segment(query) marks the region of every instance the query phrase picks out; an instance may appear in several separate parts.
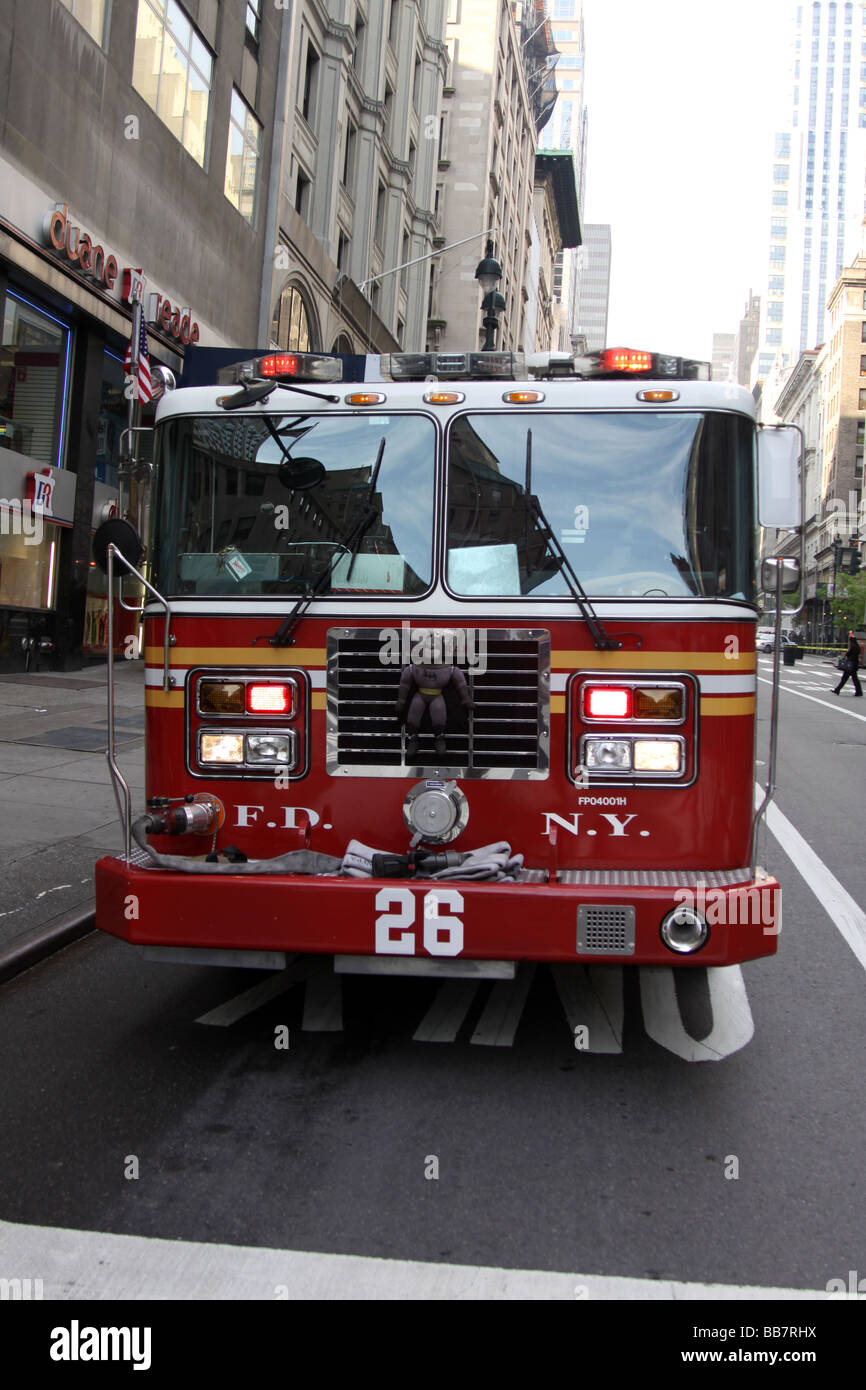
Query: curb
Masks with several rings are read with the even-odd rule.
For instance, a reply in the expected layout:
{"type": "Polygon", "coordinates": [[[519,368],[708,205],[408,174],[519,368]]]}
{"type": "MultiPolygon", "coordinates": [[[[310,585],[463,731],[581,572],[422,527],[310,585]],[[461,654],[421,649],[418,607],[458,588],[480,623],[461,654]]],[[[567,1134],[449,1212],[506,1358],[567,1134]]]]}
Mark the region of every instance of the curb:
{"type": "Polygon", "coordinates": [[[95,929],[95,904],[77,909],[58,921],[35,930],[0,952],[0,983],[7,981],[95,929]]]}

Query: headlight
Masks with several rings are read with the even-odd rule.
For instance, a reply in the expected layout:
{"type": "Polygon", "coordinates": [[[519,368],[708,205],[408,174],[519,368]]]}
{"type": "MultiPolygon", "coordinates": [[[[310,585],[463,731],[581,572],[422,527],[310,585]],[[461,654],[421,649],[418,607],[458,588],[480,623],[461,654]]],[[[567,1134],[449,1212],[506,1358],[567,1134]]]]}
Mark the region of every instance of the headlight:
{"type": "Polygon", "coordinates": [[[629,771],[632,765],[630,741],[595,738],[586,738],[584,747],[586,768],[613,771],[629,771]]]}
{"type": "Polygon", "coordinates": [[[213,733],[201,731],[200,735],[199,758],[202,763],[219,764],[241,764],[244,760],[243,735],[237,733],[213,733]]]}
{"type": "Polygon", "coordinates": [[[657,739],[645,740],[637,739],[634,743],[634,767],[636,771],[651,771],[678,774],[682,767],[682,746],[678,741],[657,739]]]}

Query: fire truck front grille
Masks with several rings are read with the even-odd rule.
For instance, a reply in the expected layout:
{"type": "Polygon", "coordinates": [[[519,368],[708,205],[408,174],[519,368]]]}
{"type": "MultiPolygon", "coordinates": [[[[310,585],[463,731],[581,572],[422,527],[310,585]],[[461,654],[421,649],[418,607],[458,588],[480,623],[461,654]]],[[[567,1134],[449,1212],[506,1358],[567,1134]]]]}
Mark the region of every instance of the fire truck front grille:
{"type": "MultiPolygon", "coordinates": [[[[406,733],[395,712],[402,661],[392,659],[377,628],[336,629],[329,631],[327,680],[328,772],[334,775],[407,777],[420,767],[463,778],[542,779],[548,776],[549,738],[550,640],[547,631],[528,629],[487,629],[484,642],[466,646],[475,659],[462,663],[458,644],[455,659],[467,678],[474,708],[466,713],[449,690],[445,695],[448,709],[447,754],[443,759],[435,753],[433,732],[425,716],[420,729],[418,755],[410,763],[406,757],[406,733]]],[[[432,632],[460,634],[460,629],[435,627],[432,632]]]]}
{"type": "Polygon", "coordinates": [[[606,905],[581,905],[578,909],[577,949],[579,954],[599,954],[629,956],[634,954],[635,944],[635,910],[633,906],[606,905]]]}

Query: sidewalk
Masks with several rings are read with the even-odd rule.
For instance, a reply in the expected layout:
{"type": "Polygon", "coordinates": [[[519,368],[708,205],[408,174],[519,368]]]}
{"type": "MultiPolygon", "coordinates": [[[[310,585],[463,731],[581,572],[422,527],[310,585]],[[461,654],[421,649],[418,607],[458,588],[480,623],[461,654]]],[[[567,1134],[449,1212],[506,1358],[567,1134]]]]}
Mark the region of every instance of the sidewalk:
{"type": "MultiPolygon", "coordinates": [[[[106,668],[104,664],[78,672],[42,672],[0,676],[0,841],[3,869],[0,879],[0,950],[93,901],[93,864],[104,853],[116,853],[123,847],[120,823],[105,754],[107,742],[106,668]]],[[[144,796],[144,661],[115,660],[117,759],[132,792],[133,812],[141,810],[144,796]]]]}

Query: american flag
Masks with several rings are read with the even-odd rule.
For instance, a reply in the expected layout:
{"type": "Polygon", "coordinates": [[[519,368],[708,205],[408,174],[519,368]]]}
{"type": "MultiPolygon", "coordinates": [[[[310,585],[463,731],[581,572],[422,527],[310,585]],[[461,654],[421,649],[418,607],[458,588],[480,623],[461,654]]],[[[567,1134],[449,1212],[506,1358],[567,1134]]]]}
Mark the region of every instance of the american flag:
{"type": "MultiPolygon", "coordinates": [[[[145,323],[142,313],[140,321],[137,385],[139,402],[144,404],[150,401],[153,395],[152,384],[148,354],[145,323]]],[[[124,368],[127,374],[131,373],[132,343],[131,340],[127,347],[124,363],[124,368]]]]}

